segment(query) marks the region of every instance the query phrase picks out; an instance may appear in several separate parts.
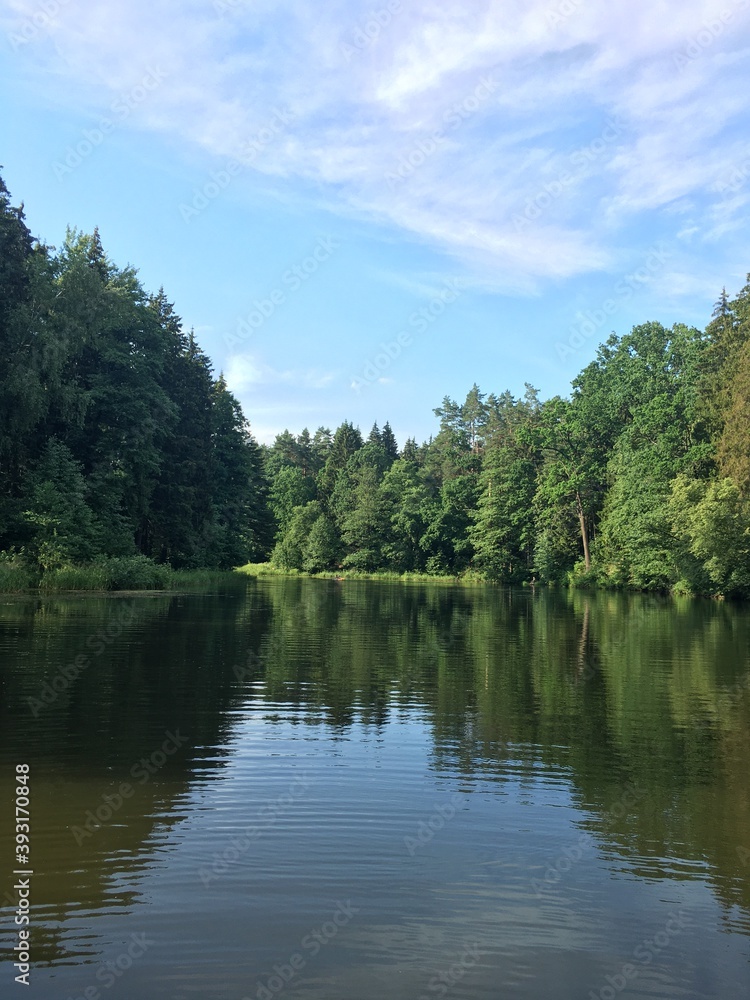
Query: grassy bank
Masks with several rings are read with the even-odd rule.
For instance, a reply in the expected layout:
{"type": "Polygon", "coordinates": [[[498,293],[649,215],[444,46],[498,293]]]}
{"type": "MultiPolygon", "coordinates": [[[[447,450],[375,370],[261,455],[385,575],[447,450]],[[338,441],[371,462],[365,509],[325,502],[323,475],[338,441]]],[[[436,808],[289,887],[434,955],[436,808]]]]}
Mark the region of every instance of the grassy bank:
{"type": "Polygon", "coordinates": [[[39,579],[32,569],[16,558],[0,559],[0,593],[8,593],[21,592],[35,588],[38,584],[39,579]]]}
{"type": "MultiPolygon", "coordinates": [[[[385,571],[367,572],[347,569],[309,573],[294,569],[282,570],[269,563],[251,563],[238,568],[238,573],[253,577],[290,577],[319,579],[393,581],[400,582],[416,582],[428,584],[459,584],[469,586],[495,586],[499,581],[489,579],[474,570],[469,570],[459,576],[437,575],[410,572],[400,573],[385,571]]],[[[625,584],[606,575],[600,570],[584,571],[581,565],[565,575],[561,581],[537,581],[535,585],[538,589],[556,588],[593,591],[671,595],[675,597],[707,598],[722,600],[729,595],[699,592],[683,581],[679,581],[670,588],[664,587],[643,588],[625,584]]],[[[535,586],[528,581],[503,585],[529,588],[535,586]]],[[[730,595],[735,599],[747,599],[740,595],[730,595]]]]}
{"type": "MultiPolygon", "coordinates": [[[[269,563],[250,563],[231,571],[204,569],[176,570],[168,565],[155,563],[144,556],[104,558],[82,565],[57,567],[43,571],[18,554],[0,552],[0,593],[26,593],[142,591],[179,592],[194,590],[225,590],[246,586],[249,577],[275,577],[344,580],[410,582],[426,584],[460,584],[466,586],[486,586],[494,583],[472,569],[456,576],[409,572],[399,574],[391,571],[366,572],[352,569],[311,573],[295,570],[282,570],[269,563]]],[[[626,585],[607,577],[600,571],[583,572],[578,566],[557,586],[582,590],[666,593],[676,596],[724,598],[721,594],[699,594],[682,581],[672,587],[647,590],[626,585]]],[[[556,586],[552,583],[538,583],[540,587],[556,586]]],[[[527,581],[520,586],[529,586],[527,581]]]]}
{"type": "Polygon", "coordinates": [[[269,563],[251,563],[238,568],[237,572],[252,577],[289,577],[343,580],[370,580],[433,583],[487,584],[491,582],[474,572],[470,571],[460,576],[440,575],[412,572],[399,573],[390,571],[365,572],[360,570],[345,569],[333,571],[324,571],[317,573],[309,573],[294,569],[282,570],[269,563]]]}
{"type": "Polygon", "coordinates": [[[30,591],[53,592],[77,591],[82,592],[123,591],[179,591],[243,586],[246,581],[236,572],[201,569],[189,570],[176,570],[167,565],[157,564],[143,556],[100,559],[84,565],[58,567],[44,571],[31,565],[20,556],[13,556],[0,559],[0,593],[22,593],[30,591]]]}

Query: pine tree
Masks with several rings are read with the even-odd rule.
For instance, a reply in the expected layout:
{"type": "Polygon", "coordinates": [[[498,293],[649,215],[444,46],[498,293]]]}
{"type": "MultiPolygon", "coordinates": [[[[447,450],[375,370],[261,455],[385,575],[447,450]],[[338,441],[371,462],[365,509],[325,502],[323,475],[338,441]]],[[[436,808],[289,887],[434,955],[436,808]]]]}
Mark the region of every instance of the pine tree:
{"type": "Polygon", "coordinates": [[[86,501],[86,483],[80,467],[64,444],[53,438],[48,441],[42,456],[30,475],[27,484],[25,519],[29,527],[29,546],[41,568],[45,570],[53,569],[90,559],[94,553],[95,526],[93,513],[86,501]]]}
{"type": "Polygon", "coordinates": [[[390,462],[395,462],[399,455],[397,442],[390,424],[387,420],[381,432],[381,444],[390,462]]]}
{"type": "Polygon", "coordinates": [[[382,563],[381,547],[385,529],[387,516],[379,489],[379,480],[378,471],[374,466],[366,465],[361,469],[357,477],[352,509],[342,520],[342,539],[348,550],[343,564],[355,568],[369,571],[378,568],[382,563]]]}
{"type": "Polygon", "coordinates": [[[272,524],[267,499],[260,450],[250,434],[250,430],[239,403],[228,389],[222,374],[213,387],[212,426],[212,493],[213,520],[211,537],[212,563],[221,568],[231,568],[262,557],[270,547],[272,524]]]}
{"type": "Polygon", "coordinates": [[[166,339],[166,357],[161,383],[177,410],[176,422],[164,444],[160,472],[151,502],[152,544],[149,554],[160,561],[168,562],[177,567],[203,566],[208,555],[204,550],[205,536],[212,518],[211,489],[211,417],[213,381],[210,361],[197,344],[193,330],[186,338],[180,320],[161,288],[159,293],[150,299],[149,306],[156,316],[166,339]]]}
{"type": "Polygon", "coordinates": [[[46,248],[36,245],[25,222],[23,207],[12,208],[8,190],[0,177],[0,356],[2,360],[0,367],[0,547],[10,546],[22,526],[21,497],[24,476],[31,465],[40,455],[46,440],[41,427],[58,392],[60,366],[66,345],[50,327],[52,270],[46,248]]]}
{"type": "Polygon", "coordinates": [[[331,496],[339,472],[344,469],[350,457],[363,446],[362,436],[358,428],[354,427],[350,422],[344,421],[336,430],[325,464],[318,476],[318,484],[319,494],[326,500],[331,496]]]}

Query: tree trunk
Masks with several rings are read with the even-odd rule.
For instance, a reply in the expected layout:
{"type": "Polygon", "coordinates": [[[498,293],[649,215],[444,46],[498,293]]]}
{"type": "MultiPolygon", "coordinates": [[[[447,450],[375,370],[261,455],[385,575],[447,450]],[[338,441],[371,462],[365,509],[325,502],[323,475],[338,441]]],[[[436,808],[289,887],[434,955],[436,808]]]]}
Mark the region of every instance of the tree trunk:
{"type": "Polygon", "coordinates": [[[584,613],[580,638],[579,643],[578,661],[579,671],[580,674],[586,666],[586,650],[589,632],[590,604],[587,598],[584,605],[584,613]]]}
{"type": "Polygon", "coordinates": [[[586,526],[586,521],[579,492],[576,492],[576,505],[579,518],[580,527],[583,545],[585,566],[587,573],[591,568],[591,563],[588,536],[586,526]]]}

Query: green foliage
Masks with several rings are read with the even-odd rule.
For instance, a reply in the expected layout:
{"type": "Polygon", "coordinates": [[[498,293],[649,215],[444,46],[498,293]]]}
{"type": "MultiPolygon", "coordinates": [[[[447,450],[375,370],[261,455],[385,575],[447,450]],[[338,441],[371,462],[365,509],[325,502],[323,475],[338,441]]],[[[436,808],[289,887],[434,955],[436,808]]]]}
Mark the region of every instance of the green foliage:
{"type": "MultiPolygon", "coordinates": [[[[345,566],[370,571],[381,565],[382,559],[381,547],[387,524],[387,514],[379,488],[379,467],[375,464],[363,464],[360,469],[354,471],[352,477],[354,486],[352,507],[341,519],[341,537],[348,551],[343,561],[345,566]]],[[[373,446],[367,444],[362,451],[373,446]]]]}
{"type": "Polygon", "coordinates": [[[97,564],[102,567],[109,580],[109,589],[116,590],[162,589],[170,585],[171,573],[168,566],[156,564],[145,556],[139,556],[114,558],[103,560],[97,564]]]}
{"type": "MultiPolygon", "coordinates": [[[[39,584],[42,590],[57,591],[106,591],[207,589],[212,588],[225,590],[245,586],[243,576],[233,572],[210,570],[174,570],[166,564],[158,564],[144,556],[138,556],[109,558],[101,557],[91,563],[62,566],[44,573],[39,584]]],[[[0,583],[2,580],[2,561],[0,561],[0,583]]]]}
{"type": "Polygon", "coordinates": [[[523,396],[485,394],[474,384],[462,405],[447,397],[435,412],[441,421],[436,437],[423,445],[408,439],[399,459],[376,423],[364,443],[358,429],[346,422],[337,429],[317,484],[317,506],[308,504],[293,435],[280,435],[274,448],[289,462],[275,501],[287,528],[280,530],[273,565],[315,572],[335,565],[357,574],[419,573],[480,578],[510,583],[559,582],[578,588],[600,586],[742,596],[748,591],[746,502],[749,482],[750,340],[746,335],[748,288],[703,334],[683,325],[641,324],[622,337],[613,334],[574,381],[572,396],[541,402],[530,384],[523,396]],[[710,433],[704,394],[708,385],[721,396],[718,430],[710,433]],[[715,480],[717,464],[728,474],[725,481],[715,480]],[[683,480],[693,484],[687,501],[683,480]],[[312,535],[315,551],[306,550],[312,535]]]}
{"type": "Polygon", "coordinates": [[[68,565],[51,569],[44,574],[40,586],[46,590],[161,590],[169,586],[172,578],[172,572],[168,566],[157,564],[145,556],[140,556],[112,558],[101,558],[91,563],[77,566],[68,565]]]}
{"type": "Polygon", "coordinates": [[[272,480],[270,490],[270,504],[277,526],[277,538],[282,536],[287,531],[296,508],[304,505],[315,498],[316,491],[314,479],[309,476],[305,477],[299,466],[289,465],[281,467],[272,480]]]}
{"type": "Polygon", "coordinates": [[[744,496],[750,497],[750,338],[738,350],[733,360],[731,375],[728,381],[725,394],[726,404],[723,414],[723,427],[718,443],[718,459],[721,472],[733,480],[744,496]]]}
{"type": "Polygon", "coordinates": [[[236,572],[239,574],[252,577],[271,576],[284,576],[297,574],[299,571],[295,569],[282,567],[271,562],[262,562],[260,563],[249,563],[237,568],[236,572]]]}
{"type": "Polygon", "coordinates": [[[48,570],[43,575],[39,585],[41,589],[51,591],[100,591],[113,589],[110,586],[109,576],[104,566],[95,564],[84,564],[75,566],[67,565],[48,570]]]}
{"type": "Polygon", "coordinates": [[[673,539],[666,510],[670,486],[670,481],[657,475],[650,448],[627,456],[627,461],[614,466],[614,482],[607,495],[601,517],[600,532],[595,549],[596,561],[611,584],[645,590],[667,590],[675,580],[675,557],[673,539]]]}
{"type": "Polygon", "coordinates": [[[318,501],[311,501],[295,510],[286,533],[276,544],[271,555],[271,562],[274,567],[286,570],[301,570],[305,560],[308,540],[313,526],[323,512],[321,505],[318,501]]]}
{"type": "Polygon", "coordinates": [[[743,497],[736,483],[731,478],[709,481],[693,480],[680,475],[673,483],[668,508],[668,514],[674,532],[681,546],[680,557],[681,578],[696,592],[709,592],[731,596],[750,596],[750,501],[743,497]]]}
{"type": "MultiPolygon", "coordinates": [[[[180,567],[200,566],[212,562],[212,554],[206,544],[213,521],[215,441],[213,434],[213,379],[210,361],[198,346],[192,332],[186,337],[172,306],[161,291],[149,300],[149,305],[167,339],[167,349],[162,384],[166,386],[177,407],[177,415],[169,445],[162,455],[161,470],[152,497],[150,523],[150,553],[159,560],[180,567]]],[[[116,551],[113,539],[105,551],[116,551]]]]}
{"type": "Polygon", "coordinates": [[[602,585],[607,586],[612,586],[612,582],[603,577],[601,573],[597,568],[587,569],[583,561],[578,561],[567,574],[565,580],[568,586],[583,590],[595,588],[602,585]]]}
{"type": "Polygon", "coordinates": [[[571,507],[545,506],[538,493],[534,500],[535,516],[535,532],[533,562],[533,576],[547,583],[557,583],[567,578],[570,571],[576,563],[579,556],[580,543],[580,530],[575,512],[571,507]]]}
{"type": "Polygon", "coordinates": [[[337,531],[332,521],[325,513],[321,513],[314,522],[303,550],[302,567],[306,572],[317,573],[331,568],[337,564],[341,550],[341,542],[337,531]]]}
{"type": "Polygon", "coordinates": [[[318,475],[318,488],[320,496],[327,499],[333,491],[338,475],[346,466],[350,458],[362,447],[363,443],[361,432],[350,423],[345,420],[336,431],[329,449],[328,449],[325,464],[318,475]]]}
{"type": "Polygon", "coordinates": [[[473,554],[473,548],[469,539],[469,530],[477,501],[478,480],[476,475],[466,474],[445,481],[441,487],[438,501],[430,505],[427,526],[420,545],[427,555],[426,568],[429,573],[446,574],[460,573],[468,567],[473,554]]]}
{"type": "Polygon", "coordinates": [[[227,571],[199,569],[197,570],[172,570],[169,574],[167,587],[171,590],[187,590],[194,589],[204,591],[208,590],[225,591],[242,590],[247,586],[247,579],[237,571],[227,571]]]}
{"type": "Polygon", "coordinates": [[[0,593],[20,592],[34,588],[38,582],[38,574],[21,553],[14,550],[0,551],[0,593]]]}
{"type": "Polygon", "coordinates": [[[612,334],[572,384],[571,397],[542,400],[529,384],[522,397],[482,392],[474,383],[462,404],[446,396],[435,411],[440,427],[428,442],[405,441],[401,454],[391,426],[374,424],[366,440],[352,423],[279,434],[271,447],[258,447],[239,403],[177,315],[163,290],[148,296],[132,267],[120,268],[107,257],[99,235],[69,231],[60,252],[36,243],[0,179],[0,555],[0,589],[23,589],[41,576],[44,588],[135,589],[175,585],[175,571],[203,570],[211,574],[242,565],[264,567],[257,572],[429,574],[516,583],[553,582],[739,596],[750,596],[750,280],[733,300],[723,293],[705,331],[646,322],[622,336],[612,334]]]}
{"type": "Polygon", "coordinates": [[[529,401],[516,401],[509,393],[497,401],[493,399],[491,427],[479,481],[479,497],[468,536],[475,550],[474,563],[489,579],[510,582],[521,582],[530,578],[532,570],[535,527],[533,506],[540,461],[535,443],[537,407],[529,401]]]}
{"type": "Polygon", "coordinates": [[[407,458],[401,458],[393,463],[381,482],[379,490],[382,507],[386,520],[383,538],[382,552],[385,565],[397,572],[424,571],[427,556],[422,543],[432,512],[432,505],[430,492],[420,475],[416,462],[407,458]]]}
{"type": "Polygon", "coordinates": [[[239,403],[227,388],[224,378],[220,377],[213,387],[212,426],[213,451],[211,467],[212,481],[212,517],[208,530],[210,544],[204,564],[218,568],[231,568],[256,558],[268,550],[272,534],[272,521],[267,501],[267,486],[263,475],[261,452],[251,436],[239,403]]]}
{"type": "Polygon", "coordinates": [[[722,435],[728,410],[732,404],[732,384],[737,371],[738,360],[745,344],[750,340],[750,274],[747,283],[736,298],[730,301],[724,288],[715,307],[712,320],[706,330],[705,343],[697,380],[699,414],[702,424],[712,441],[716,443],[722,435]]]}
{"type": "Polygon", "coordinates": [[[33,241],[21,210],[11,207],[6,187],[0,179],[0,464],[0,550],[21,546],[44,571],[66,570],[102,557],[143,557],[177,567],[227,567],[269,554],[273,529],[260,453],[239,406],[196,343],[192,333],[188,337],[163,291],[149,298],[132,268],[119,268],[107,258],[97,231],[90,235],[69,231],[59,254],[33,241]]]}
{"type": "Polygon", "coordinates": [[[68,447],[53,437],[47,443],[39,461],[27,480],[26,510],[22,513],[29,530],[29,550],[34,554],[39,565],[45,571],[73,562],[86,560],[92,556],[94,532],[94,516],[86,500],[86,483],[79,464],[74,459],[68,447]]]}
{"type": "Polygon", "coordinates": [[[486,460],[481,479],[482,493],[479,500],[470,536],[475,550],[475,565],[484,570],[490,579],[512,582],[527,578],[531,567],[532,545],[534,535],[532,508],[535,486],[536,470],[533,461],[507,454],[504,450],[497,450],[486,460]]]}

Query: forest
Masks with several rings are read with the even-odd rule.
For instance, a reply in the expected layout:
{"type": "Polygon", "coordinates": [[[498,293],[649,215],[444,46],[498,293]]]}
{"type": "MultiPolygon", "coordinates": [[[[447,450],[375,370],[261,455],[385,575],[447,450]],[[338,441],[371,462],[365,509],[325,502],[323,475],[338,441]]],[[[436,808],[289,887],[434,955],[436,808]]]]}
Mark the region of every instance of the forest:
{"type": "Polygon", "coordinates": [[[517,584],[554,583],[736,597],[750,597],[750,281],[732,298],[722,291],[706,330],[648,322],[608,339],[572,383],[570,395],[543,400],[530,384],[521,397],[472,386],[462,404],[446,397],[434,411],[439,424],[431,440],[397,442],[388,421],[364,434],[351,423],[278,435],[272,446],[259,446],[238,401],[179,318],[163,290],[149,295],[132,267],[119,268],[106,256],[99,235],[69,231],[59,252],[34,239],[0,178],[0,530],[0,580],[49,578],[75,566],[110,566],[110,579],[148,576],[147,567],[228,569],[269,560],[278,571],[426,574],[517,584]]]}
{"type": "Polygon", "coordinates": [[[274,536],[259,447],[252,437],[240,406],[190,332],[186,333],[162,289],[153,296],[144,291],[133,268],[117,268],[105,255],[97,230],[91,236],[70,230],[59,253],[31,238],[22,209],[11,207],[8,190],[0,179],[0,347],[4,361],[0,374],[0,549],[6,569],[37,568],[46,574],[108,558],[126,576],[143,576],[147,561],[183,568],[228,568],[265,555],[274,536]]]}

